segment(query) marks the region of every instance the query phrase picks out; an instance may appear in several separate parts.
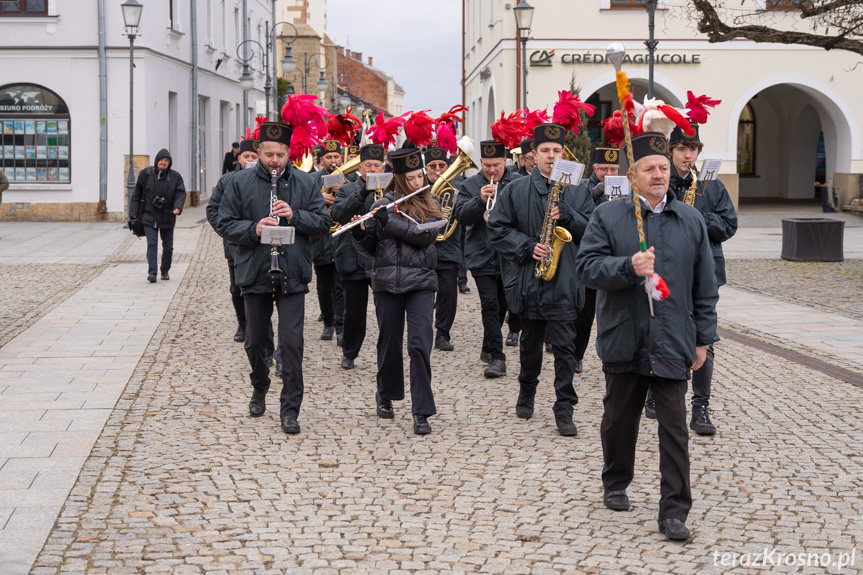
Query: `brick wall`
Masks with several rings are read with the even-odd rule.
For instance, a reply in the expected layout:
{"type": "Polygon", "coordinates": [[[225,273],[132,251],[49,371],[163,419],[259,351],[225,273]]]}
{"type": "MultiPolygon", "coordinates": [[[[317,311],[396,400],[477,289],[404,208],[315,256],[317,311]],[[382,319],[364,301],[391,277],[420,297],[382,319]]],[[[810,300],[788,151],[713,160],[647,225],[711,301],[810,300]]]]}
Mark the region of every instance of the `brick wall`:
{"type": "MultiPolygon", "coordinates": [[[[362,53],[347,50],[337,45],[336,50],[338,57],[339,85],[345,88],[349,88],[354,95],[358,96],[378,109],[387,111],[387,82],[368,68],[363,60],[362,53]]],[[[373,60],[369,56],[369,61],[373,60]]]]}

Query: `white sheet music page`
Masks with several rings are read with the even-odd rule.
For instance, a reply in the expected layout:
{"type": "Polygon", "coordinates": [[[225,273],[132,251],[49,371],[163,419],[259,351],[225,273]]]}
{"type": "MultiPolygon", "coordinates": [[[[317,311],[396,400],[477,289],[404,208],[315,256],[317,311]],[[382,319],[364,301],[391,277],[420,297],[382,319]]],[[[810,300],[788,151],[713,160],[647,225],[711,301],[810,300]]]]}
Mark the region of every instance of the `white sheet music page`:
{"type": "Polygon", "coordinates": [[[604,190],[604,195],[610,200],[629,197],[631,195],[630,188],[630,184],[627,176],[606,176],[604,180],[605,185],[604,190]]]}

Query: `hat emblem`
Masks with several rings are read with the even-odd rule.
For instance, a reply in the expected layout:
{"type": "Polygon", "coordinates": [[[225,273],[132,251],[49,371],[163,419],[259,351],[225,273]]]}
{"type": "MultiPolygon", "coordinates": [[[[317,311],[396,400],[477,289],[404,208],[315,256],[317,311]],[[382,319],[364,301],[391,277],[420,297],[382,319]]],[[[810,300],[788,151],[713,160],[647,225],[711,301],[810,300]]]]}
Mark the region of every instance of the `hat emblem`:
{"type": "Polygon", "coordinates": [[[435,160],[442,160],[443,158],[443,150],[441,149],[433,149],[431,152],[430,157],[435,160]]]}
{"type": "Polygon", "coordinates": [[[496,151],[496,147],[492,144],[488,144],[483,147],[483,152],[485,156],[490,157],[494,155],[496,151]]]}
{"type": "Polygon", "coordinates": [[[376,146],[367,148],[367,156],[373,159],[380,159],[382,156],[383,149],[376,146]]]}
{"type": "Polygon", "coordinates": [[[329,152],[333,152],[337,150],[338,144],[339,143],[333,140],[329,140],[325,142],[325,144],[326,150],[329,152]]]}
{"type": "Polygon", "coordinates": [[[254,140],[252,140],[252,146],[255,151],[258,151],[259,149],[259,145],[258,141],[254,140]]]}
{"type": "Polygon", "coordinates": [[[610,163],[617,163],[618,161],[618,154],[617,150],[606,150],[604,156],[606,161],[610,163]]]}
{"type": "Polygon", "coordinates": [[[405,164],[407,168],[415,169],[419,167],[421,162],[420,158],[418,154],[409,154],[405,159],[405,164]]]}
{"type": "Polygon", "coordinates": [[[283,132],[282,128],[277,125],[271,125],[267,127],[266,133],[268,138],[272,140],[279,140],[282,138],[283,132]]]}
{"type": "Polygon", "coordinates": [[[662,154],[667,154],[667,144],[664,138],[658,137],[651,137],[648,141],[649,148],[657,153],[662,154]]]}
{"type": "Polygon", "coordinates": [[[561,131],[559,127],[555,126],[547,126],[544,130],[545,137],[551,140],[555,140],[559,139],[561,135],[561,131]]]}

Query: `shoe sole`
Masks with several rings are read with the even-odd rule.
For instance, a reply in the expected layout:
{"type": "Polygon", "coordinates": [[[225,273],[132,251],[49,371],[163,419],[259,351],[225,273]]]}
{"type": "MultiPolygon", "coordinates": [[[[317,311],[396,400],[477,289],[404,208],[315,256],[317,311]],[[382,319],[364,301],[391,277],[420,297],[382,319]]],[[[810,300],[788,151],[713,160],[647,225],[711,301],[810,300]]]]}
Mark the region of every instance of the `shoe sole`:
{"type": "Polygon", "coordinates": [[[419,429],[415,427],[414,430],[414,434],[417,435],[426,435],[430,434],[432,430],[430,428],[426,429],[419,429]]]}
{"type": "Polygon", "coordinates": [[[498,378],[505,376],[507,374],[504,372],[490,372],[486,370],[485,372],[484,370],[484,377],[489,379],[498,378]]]}
{"type": "Polygon", "coordinates": [[[577,430],[571,431],[564,431],[558,430],[559,434],[562,436],[566,437],[570,437],[577,436],[577,430]]]}
{"type": "Polygon", "coordinates": [[[254,414],[250,411],[249,413],[250,417],[255,418],[259,418],[264,416],[266,412],[266,411],[263,412],[259,414],[258,415],[254,414]]]}
{"type": "Polygon", "coordinates": [[[646,411],[644,414],[646,418],[653,420],[657,419],[655,413],[651,414],[648,414],[646,411]]]}
{"type": "Polygon", "coordinates": [[[617,511],[629,511],[630,509],[630,505],[623,506],[621,505],[617,505],[611,504],[607,502],[604,502],[605,507],[612,510],[617,511]]]}
{"type": "Polygon", "coordinates": [[[691,426],[692,431],[701,436],[710,436],[715,435],[716,432],[715,429],[709,429],[699,428],[693,427],[691,426]]]}
{"type": "Polygon", "coordinates": [[[665,528],[659,528],[659,532],[667,537],[668,539],[678,541],[685,541],[691,538],[691,534],[670,534],[665,528]]]}
{"type": "Polygon", "coordinates": [[[244,338],[240,339],[239,339],[235,337],[234,339],[233,337],[233,341],[237,343],[242,343],[246,340],[244,338]]]}
{"type": "Polygon", "coordinates": [[[288,429],[282,428],[282,430],[285,434],[292,435],[299,434],[301,430],[298,428],[294,428],[288,429]]]}
{"type": "Polygon", "coordinates": [[[520,412],[517,407],[516,412],[516,414],[519,418],[527,420],[527,419],[531,419],[533,415],[533,411],[529,412],[523,412],[525,411],[520,412]]]}

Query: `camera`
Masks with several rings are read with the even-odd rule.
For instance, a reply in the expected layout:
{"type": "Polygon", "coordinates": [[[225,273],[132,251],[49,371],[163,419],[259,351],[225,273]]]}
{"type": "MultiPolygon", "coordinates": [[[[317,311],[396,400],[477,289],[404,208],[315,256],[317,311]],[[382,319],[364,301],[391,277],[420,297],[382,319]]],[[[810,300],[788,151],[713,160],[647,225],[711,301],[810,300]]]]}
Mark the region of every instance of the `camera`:
{"type": "Polygon", "coordinates": [[[166,198],[159,196],[155,196],[153,200],[153,205],[156,209],[161,210],[165,207],[166,203],[167,203],[166,198]]]}

